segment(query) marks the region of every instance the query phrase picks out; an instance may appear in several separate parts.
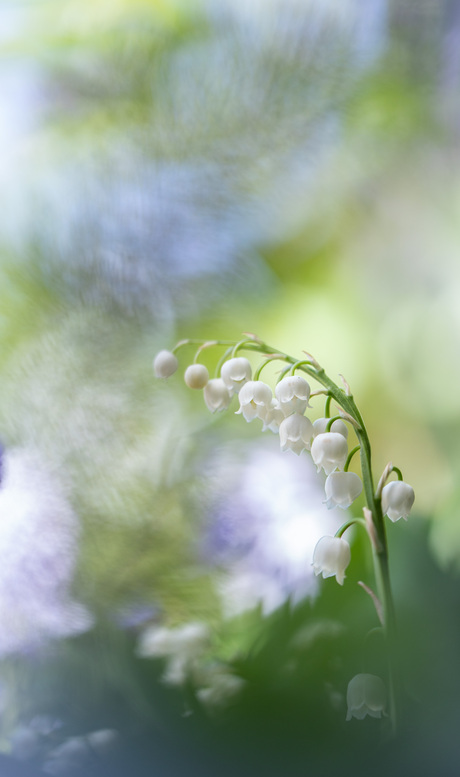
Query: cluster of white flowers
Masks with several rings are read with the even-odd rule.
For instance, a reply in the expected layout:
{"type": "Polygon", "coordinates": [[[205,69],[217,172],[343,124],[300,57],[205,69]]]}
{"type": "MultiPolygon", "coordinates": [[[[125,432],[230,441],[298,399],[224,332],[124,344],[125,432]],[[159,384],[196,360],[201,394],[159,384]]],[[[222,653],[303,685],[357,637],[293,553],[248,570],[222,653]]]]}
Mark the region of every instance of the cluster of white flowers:
{"type": "MultiPolygon", "coordinates": [[[[318,418],[313,422],[305,415],[311,395],[310,385],[303,377],[293,374],[282,377],[276,385],[274,395],[271,386],[258,379],[254,381],[251,364],[247,358],[239,356],[227,358],[222,364],[219,377],[210,379],[207,367],[196,362],[186,368],[184,379],[188,387],[203,390],[204,400],[211,413],[227,410],[234,394],[238,395],[240,408],[235,412],[249,422],[259,418],[262,422],[262,431],[268,430],[278,434],[282,451],[289,450],[298,455],[308,450],[319,473],[322,469],[326,475],[325,486],[325,503],[328,509],[338,507],[347,510],[363,491],[363,484],[359,475],[348,471],[348,428],[342,419],[318,418]]],[[[351,559],[349,544],[341,537],[322,537],[316,546],[313,556],[313,567],[316,574],[322,574],[323,578],[334,576],[341,585],[344,581],[345,571],[351,559]]],[[[399,480],[385,485],[382,490],[382,511],[394,522],[401,518],[407,519],[414,500],[414,492],[411,486],[399,480]]],[[[178,366],[177,357],[171,352],[163,350],[159,352],[154,361],[155,376],[166,378],[173,374],[178,366]]]]}
{"type": "Polygon", "coordinates": [[[208,625],[202,622],[189,622],[174,628],[155,625],[148,626],[140,636],[137,647],[137,656],[144,658],[156,658],[165,659],[165,670],[161,679],[166,685],[179,686],[192,679],[197,687],[196,698],[212,712],[228,702],[245,686],[243,679],[233,674],[226,664],[208,664],[206,658],[211,642],[211,633],[208,625]]]}

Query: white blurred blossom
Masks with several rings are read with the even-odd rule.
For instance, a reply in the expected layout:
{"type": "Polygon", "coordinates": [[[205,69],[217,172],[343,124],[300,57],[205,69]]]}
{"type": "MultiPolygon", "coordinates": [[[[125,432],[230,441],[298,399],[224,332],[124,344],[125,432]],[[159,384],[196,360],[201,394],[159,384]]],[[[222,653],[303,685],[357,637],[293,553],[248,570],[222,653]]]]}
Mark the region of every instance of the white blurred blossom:
{"type": "Polygon", "coordinates": [[[49,638],[67,637],[87,630],[92,624],[92,619],[86,608],[72,598],[69,591],[72,582],[76,561],[79,526],[78,520],[56,477],[50,473],[37,455],[25,450],[16,449],[2,453],[3,476],[0,486],[0,620],[0,655],[33,649],[49,638]]]}

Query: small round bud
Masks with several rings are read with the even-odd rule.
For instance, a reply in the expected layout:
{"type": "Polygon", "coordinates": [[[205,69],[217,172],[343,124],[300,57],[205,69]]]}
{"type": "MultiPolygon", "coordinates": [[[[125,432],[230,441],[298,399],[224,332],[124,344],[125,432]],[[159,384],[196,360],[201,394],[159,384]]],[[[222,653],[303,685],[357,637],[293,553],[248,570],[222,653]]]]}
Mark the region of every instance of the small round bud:
{"type": "Polygon", "coordinates": [[[186,370],[184,376],[185,383],[189,388],[196,389],[203,389],[207,384],[209,380],[209,374],[206,366],[199,364],[191,364],[186,370]]]}
{"type": "Polygon", "coordinates": [[[155,357],[153,364],[154,373],[157,378],[169,378],[177,369],[178,365],[178,361],[175,355],[171,352],[167,350],[161,350],[155,357]]]}

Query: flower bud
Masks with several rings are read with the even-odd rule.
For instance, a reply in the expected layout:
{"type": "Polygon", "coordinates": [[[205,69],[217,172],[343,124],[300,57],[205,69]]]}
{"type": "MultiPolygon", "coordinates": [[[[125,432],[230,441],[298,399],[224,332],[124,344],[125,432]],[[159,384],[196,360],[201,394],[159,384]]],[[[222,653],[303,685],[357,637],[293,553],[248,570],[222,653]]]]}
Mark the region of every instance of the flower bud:
{"type": "Polygon", "coordinates": [[[335,432],[319,433],[313,440],[311,448],[311,453],[313,460],[317,467],[318,473],[322,467],[327,476],[336,469],[343,469],[347,458],[348,452],[347,442],[342,434],[335,432]]]}
{"type": "Polygon", "coordinates": [[[415,499],[415,494],[413,488],[404,482],[399,481],[392,481],[383,487],[382,492],[382,508],[383,514],[388,516],[391,521],[395,522],[401,518],[407,519],[415,499]]]}
{"type": "Polygon", "coordinates": [[[175,355],[171,352],[167,350],[161,350],[155,357],[153,364],[154,373],[157,378],[169,378],[177,369],[178,365],[178,361],[175,355]]]}
{"type": "Polygon", "coordinates": [[[325,482],[326,505],[329,510],[337,506],[343,509],[347,509],[362,492],[363,486],[361,479],[356,473],[350,472],[335,471],[328,475],[325,482]]]}
{"type": "Polygon", "coordinates": [[[275,388],[275,395],[279,402],[285,416],[289,416],[290,414],[297,413],[302,415],[309,406],[308,402],[310,395],[310,387],[307,381],[300,376],[287,376],[278,383],[275,388]]]}
{"type": "Polygon", "coordinates": [[[204,388],[203,396],[208,409],[213,413],[227,409],[231,401],[231,397],[230,392],[221,378],[210,379],[204,388]]]}
{"type": "Polygon", "coordinates": [[[316,575],[322,574],[323,578],[331,577],[335,575],[337,582],[342,586],[345,578],[345,570],[350,562],[351,558],[351,554],[350,547],[347,541],[338,537],[324,536],[317,543],[314,550],[312,564],[316,575]]]}
{"type": "MultiPolygon", "coordinates": [[[[345,423],[340,419],[336,419],[332,424],[330,430],[332,432],[342,434],[347,440],[348,434],[348,429],[345,423]]],[[[326,427],[330,420],[330,418],[320,418],[313,421],[314,434],[315,436],[326,431],[326,427]]]]}
{"type": "Polygon", "coordinates": [[[346,720],[348,721],[354,718],[361,720],[367,715],[374,718],[380,718],[386,715],[387,698],[387,694],[385,686],[381,678],[375,675],[362,673],[354,676],[348,685],[347,692],[347,706],[348,708],[346,720]]]}
{"type": "Polygon", "coordinates": [[[261,381],[249,381],[242,386],[239,392],[240,407],[236,414],[242,414],[245,419],[249,422],[258,417],[264,419],[270,409],[272,397],[272,390],[268,385],[261,381]]]}
{"type": "Polygon", "coordinates": [[[252,375],[252,369],[249,361],[244,357],[236,357],[228,360],[222,365],[221,372],[222,379],[232,395],[239,392],[243,385],[249,381],[252,375]]]}
{"type": "Polygon", "coordinates": [[[285,418],[281,423],[279,428],[280,442],[280,446],[283,451],[289,449],[298,455],[305,449],[310,449],[310,442],[313,432],[312,422],[306,416],[295,413],[285,418]]]}
{"type": "Polygon", "coordinates": [[[203,389],[207,384],[209,380],[209,374],[206,366],[199,364],[191,364],[186,370],[184,376],[185,383],[189,388],[196,389],[203,389]]]}

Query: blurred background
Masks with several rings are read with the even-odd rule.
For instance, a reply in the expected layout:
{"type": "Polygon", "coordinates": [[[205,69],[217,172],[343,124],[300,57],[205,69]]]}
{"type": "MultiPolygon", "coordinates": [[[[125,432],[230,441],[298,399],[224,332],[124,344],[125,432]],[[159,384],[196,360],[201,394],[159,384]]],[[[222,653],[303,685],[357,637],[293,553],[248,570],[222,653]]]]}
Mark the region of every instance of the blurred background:
{"type": "Polygon", "coordinates": [[[0,500],[0,752],[5,774],[166,775],[328,775],[346,771],[403,774],[457,774],[460,620],[460,445],[460,265],[460,0],[64,0],[2,0],[0,9],[0,439],[2,444],[0,500]],[[400,467],[417,494],[412,516],[388,528],[407,708],[398,740],[389,743],[377,720],[345,722],[347,682],[357,672],[385,672],[376,613],[357,580],[373,585],[371,561],[362,535],[355,533],[345,587],[313,577],[310,558],[318,537],[335,531],[345,517],[324,509],[322,483],[308,457],[279,452],[279,440],[232,413],[210,415],[199,392],[188,392],[181,377],[194,349],[181,352],[180,371],[167,382],[153,378],[152,357],[182,338],[239,339],[242,332],[256,332],[266,343],[300,358],[304,349],[314,354],[334,380],[343,372],[369,428],[376,480],[388,460],[400,467]]]}

